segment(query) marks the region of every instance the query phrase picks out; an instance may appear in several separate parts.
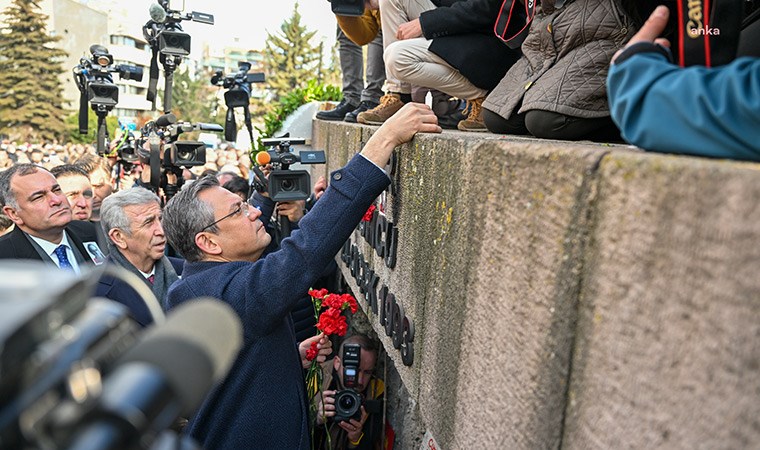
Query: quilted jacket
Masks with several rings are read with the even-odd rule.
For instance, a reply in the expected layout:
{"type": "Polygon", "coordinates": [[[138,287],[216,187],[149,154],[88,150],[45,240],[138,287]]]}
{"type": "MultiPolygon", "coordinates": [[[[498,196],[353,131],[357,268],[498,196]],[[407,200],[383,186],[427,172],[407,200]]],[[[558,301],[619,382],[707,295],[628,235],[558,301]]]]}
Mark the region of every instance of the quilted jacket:
{"type": "Polygon", "coordinates": [[[562,8],[554,9],[554,0],[543,0],[541,10],[536,14],[528,35],[521,48],[523,55],[508,71],[496,88],[491,92],[484,103],[484,107],[508,119],[518,106],[520,113],[532,110],[544,110],[582,118],[596,118],[610,115],[606,93],[605,82],[611,57],[635,32],[633,22],[615,0],[577,0],[565,3],[562,8]]]}

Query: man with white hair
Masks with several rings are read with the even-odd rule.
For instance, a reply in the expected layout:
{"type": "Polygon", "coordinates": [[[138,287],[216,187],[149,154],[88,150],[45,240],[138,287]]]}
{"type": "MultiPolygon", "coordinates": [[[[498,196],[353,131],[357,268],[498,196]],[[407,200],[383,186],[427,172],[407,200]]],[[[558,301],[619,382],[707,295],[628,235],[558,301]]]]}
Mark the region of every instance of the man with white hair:
{"type": "MultiPolygon", "coordinates": [[[[161,210],[159,199],[152,191],[139,187],[134,187],[111,195],[104,199],[101,208],[101,225],[108,240],[109,254],[108,263],[122,267],[136,275],[149,287],[159,301],[163,303],[170,285],[178,279],[178,275],[182,270],[182,259],[165,257],[166,238],[161,222],[161,210]]],[[[134,319],[142,326],[146,326],[153,322],[151,315],[143,300],[137,292],[122,280],[106,275],[99,280],[96,295],[105,297],[121,303],[128,307],[134,319]]]]}

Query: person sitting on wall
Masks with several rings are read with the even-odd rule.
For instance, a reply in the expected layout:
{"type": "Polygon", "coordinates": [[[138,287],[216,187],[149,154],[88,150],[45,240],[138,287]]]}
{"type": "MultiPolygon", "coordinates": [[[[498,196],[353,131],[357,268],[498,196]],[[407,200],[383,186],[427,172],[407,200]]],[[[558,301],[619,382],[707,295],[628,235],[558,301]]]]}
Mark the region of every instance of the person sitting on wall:
{"type": "Polygon", "coordinates": [[[608,78],[609,101],[613,120],[618,124],[625,140],[646,150],[712,157],[760,161],[760,57],[743,57],[721,67],[711,68],[696,66],[681,68],[673,63],[668,50],[670,42],[659,38],[668,21],[669,13],[668,7],[660,6],[652,14],[647,22],[622,51],[618,52],[612,62],[608,78]]]}

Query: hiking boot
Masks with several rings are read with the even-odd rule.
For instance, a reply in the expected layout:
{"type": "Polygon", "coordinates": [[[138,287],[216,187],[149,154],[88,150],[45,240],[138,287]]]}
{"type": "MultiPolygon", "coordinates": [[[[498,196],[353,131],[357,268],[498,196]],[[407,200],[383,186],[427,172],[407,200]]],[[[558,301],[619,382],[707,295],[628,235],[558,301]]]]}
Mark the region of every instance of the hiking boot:
{"type": "Polygon", "coordinates": [[[380,99],[380,104],[376,107],[370,110],[358,114],[357,119],[359,123],[374,125],[381,125],[394,114],[403,107],[404,103],[401,99],[401,95],[396,93],[390,93],[383,95],[380,99]]]}
{"type": "Polygon", "coordinates": [[[361,113],[374,108],[378,106],[378,102],[368,101],[362,101],[359,106],[354,110],[346,114],[344,120],[346,122],[353,123],[357,123],[357,116],[361,113]]]}
{"type": "Polygon", "coordinates": [[[486,132],[488,131],[484,123],[482,111],[482,104],[486,97],[479,98],[467,101],[467,107],[465,108],[465,112],[469,112],[467,118],[458,123],[457,128],[462,131],[479,132],[486,132]]]}
{"type": "Polygon", "coordinates": [[[326,111],[320,111],[316,113],[316,118],[321,120],[334,121],[342,121],[345,117],[346,114],[352,111],[359,106],[349,102],[345,97],[341,101],[334,109],[326,111]]]}

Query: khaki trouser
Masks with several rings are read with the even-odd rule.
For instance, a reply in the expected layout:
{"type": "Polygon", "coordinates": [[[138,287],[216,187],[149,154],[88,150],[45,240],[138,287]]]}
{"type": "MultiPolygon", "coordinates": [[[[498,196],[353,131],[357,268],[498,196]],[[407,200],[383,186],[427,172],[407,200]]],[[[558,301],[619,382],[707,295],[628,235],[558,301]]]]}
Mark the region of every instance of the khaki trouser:
{"type": "Polygon", "coordinates": [[[411,93],[411,85],[437,89],[451,96],[469,100],[486,96],[487,91],[476,87],[457,70],[429,50],[431,41],[423,37],[398,41],[395,35],[400,25],[418,18],[424,12],[437,7],[429,0],[380,0],[380,10],[383,33],[384,57],[386,72],[386,92],[411,93]]]}

